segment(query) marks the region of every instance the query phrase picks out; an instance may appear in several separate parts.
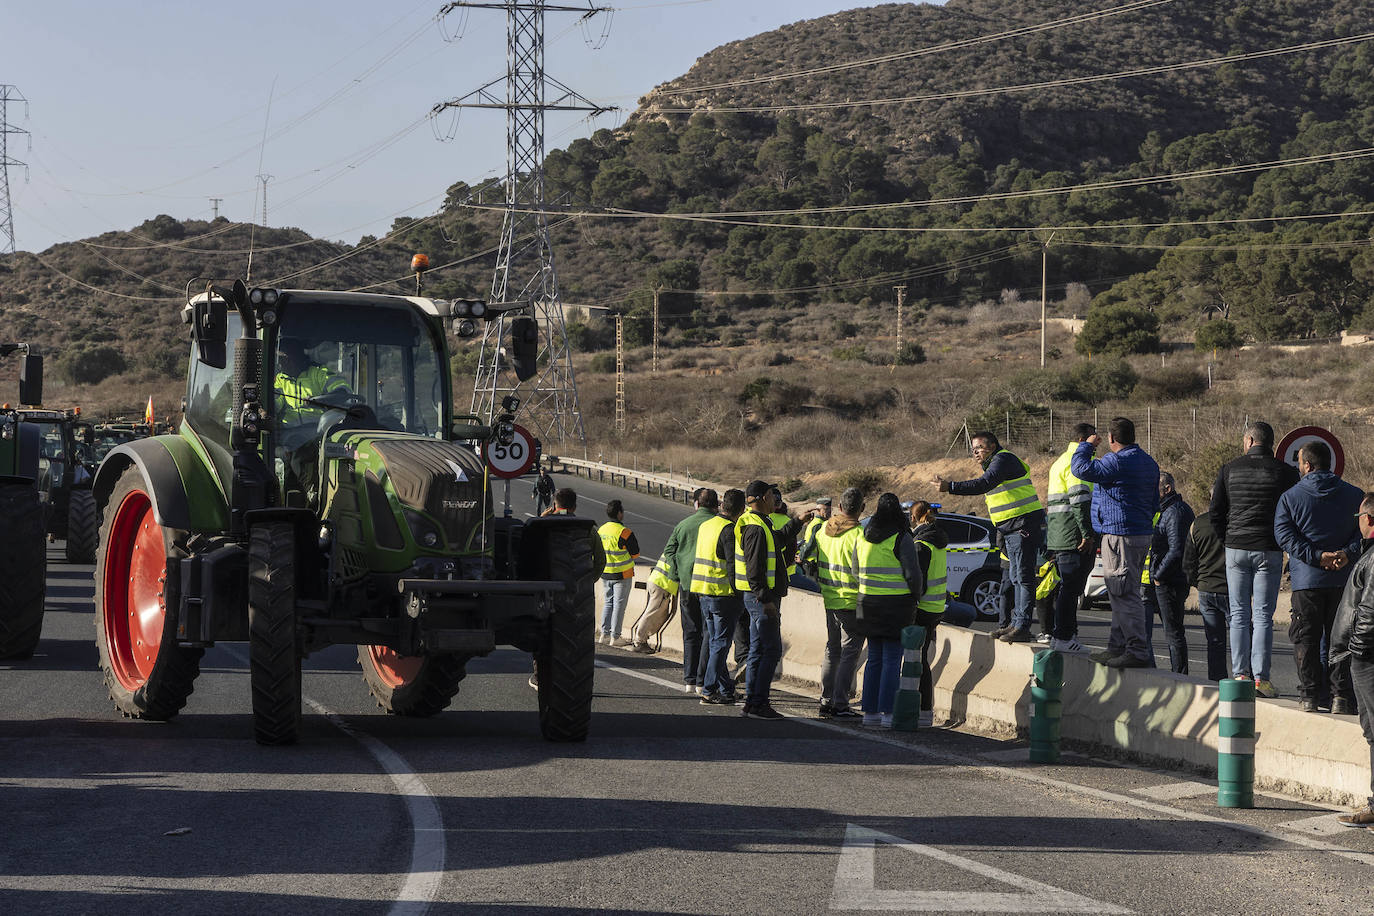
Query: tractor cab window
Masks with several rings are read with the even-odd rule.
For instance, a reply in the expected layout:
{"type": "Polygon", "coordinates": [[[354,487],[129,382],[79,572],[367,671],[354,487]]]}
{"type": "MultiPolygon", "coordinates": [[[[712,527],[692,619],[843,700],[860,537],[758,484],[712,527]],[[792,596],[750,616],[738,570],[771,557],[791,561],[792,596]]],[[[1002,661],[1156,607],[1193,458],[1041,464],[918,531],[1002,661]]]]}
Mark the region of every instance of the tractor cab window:
{"type": "MultiPolygon", "coordinates": [[[[229,443],[233,398],[233,360],[231,355],[222,369],[202,363],[196,358],[193,345],[188,382],[186,421],[203,441],[214,442],[227,449],[229,443]]],[[[232,349],[232,341],[241,335],[241,326],[238,314],[230,310],[227,335],[232,349]]]]}

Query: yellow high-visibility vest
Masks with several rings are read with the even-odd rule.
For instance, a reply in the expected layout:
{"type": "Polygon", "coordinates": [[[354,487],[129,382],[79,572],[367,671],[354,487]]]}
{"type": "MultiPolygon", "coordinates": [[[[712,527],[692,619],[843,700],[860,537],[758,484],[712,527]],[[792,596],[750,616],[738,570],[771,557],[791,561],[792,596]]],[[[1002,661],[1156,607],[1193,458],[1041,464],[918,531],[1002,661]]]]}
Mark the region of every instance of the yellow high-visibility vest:
{"type": "Polygon", "coordinates": [[[863,537],[857,538],[855,546],[855,564],[858,574],[858,591],[860,596],[910,596],[911,592],[894,549],[899,532],[876,544],[863,537]]]}
{"type": "MultiPolygon", "coordinates": [[[[985,500],[991,521],[996,525],[1014,518],[1043,509],[1030,478],[1030,468],[1025,462],[1017,458],[1023,469],[1023,476],[1004,482],[985,494],[985,500]]],[[[1003,449],[996,454],[1012,454],[1003,449]]]]}
{"type": "Polygon", "coordinates": [[[918,608],[931,614],[944,613],[946,605],[947,560],[947,549],[937,547],[926,541],[919,541],[930,551],[931,557],[927,573],[925,593],[918,602],[918,608]]]}
{"type": "Polygon", "coordinates": [[[598,531],[606,556],[605,574],[627,578],[633,567],[633,559],[628,550],[621,544],[621,533],[627,530],[626,526],[616,521],[607,521],[598,531]]]}
{"type": "MultiPolygon", "coordinates": [[[[792,521],[787,515],[775,512],[768,516],[770,523],[773,527],[775,534],[780,533],[784,527],[792,521]]],[[[795,558],[786,567],[786,571],[789,577],[796,573],[797,568],[795,558]]]]}
{"type": "Polygon", "coordinates": [[[742,542],[744,529],[753,525],[763,529],[767,551],[766,558],[766,580],[768,589],[777,589],[780,585],[775,533],[767,521],[761,514],[748,509],[735,524],[734,580],[735,589],[742,594],[750,592],[746,565],[742,542]]]}
{"type": "Polygon", "coordinates": [[[679,584],[671,578],[672,568],[666,561],[666,557],[661,556],[650,574],[650,582],[666,591],[671,595],[677,595],[679,591],[679,584]]]}
{"type": "Polygon", "coordinates": [[[277,420],[284,425],[298,425],[319,416],[320,409],[304,403],[307,398],[317,397],[327,392],[346,386],[347,382],[324,367],[315,365],[294,376],[279,372],[275,379],[277,420]]]}
{"type": "MultiPolygon", "coordinates": [[[[1143,585],[1152,585],[1150,571],[1152,553],[1152,546],[1146,553],[1143,565],[1141,583],[1143,585]]],[[[1157,511],[1153,517],[1152,525],[1157,526],[1161,513],[1157,511]]]]}
{"type": "Polygon", "coordinates": [[[693,593],[716,597],[735,594],[726,561],[719,559],[716,554],[717,546],[722,533],[734,523],[728,518],[719,515],[702,522],[697,531],[696,548],[689,591],[693,593]]]}
{"type": "Polygon", "coordinates": [[[856,540],[862,537],[862,527],[855,526],[837,537],[826,535],[823,527],[814,533],[817,582],[822,594],[824,607],[828,609],[854,609],[858,593],[858,575],[853,561],[856,540]]]}

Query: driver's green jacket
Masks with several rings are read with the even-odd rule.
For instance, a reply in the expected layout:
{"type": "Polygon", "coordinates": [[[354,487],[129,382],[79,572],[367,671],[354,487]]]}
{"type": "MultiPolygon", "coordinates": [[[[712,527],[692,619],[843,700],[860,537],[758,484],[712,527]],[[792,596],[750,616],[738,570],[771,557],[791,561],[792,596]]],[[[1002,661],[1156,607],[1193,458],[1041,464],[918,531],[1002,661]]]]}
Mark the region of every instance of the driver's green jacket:
{"type": "Polygon", "coordinates": [[[279,423],[286,425],[298,425],[312,421],[319,415],[320,411],[305,404],[305,400],[347,386],[347,381],[322,366],[312,366],[294,377],[285,373],[278,373],[274,383],[276,391],[276,413],[279,423]]]}

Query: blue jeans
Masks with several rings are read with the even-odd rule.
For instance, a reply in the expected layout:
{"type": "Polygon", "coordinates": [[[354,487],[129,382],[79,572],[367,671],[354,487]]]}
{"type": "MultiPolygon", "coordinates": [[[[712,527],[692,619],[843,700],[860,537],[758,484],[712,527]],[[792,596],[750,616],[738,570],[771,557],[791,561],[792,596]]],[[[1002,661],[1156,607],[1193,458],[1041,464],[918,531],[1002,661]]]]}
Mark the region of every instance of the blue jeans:
{"type": "Polygon", "coordinates": [[[745,608],[738,595],[720,596],[703,596],[699,597],[707,634],[708,655],[701,687],[703,693],[734,697],[734,682],[729,673],[728,658],[736,625],[745,608]]]}
{"type": "Polygon", "coordinates": [[[1036,525],[1027,524],[1023,529],[1004,535],[1003,540],[1010,565],[1009,576],[1014,594],[1011,625],[1017,628],[1029,628],[1034,609],[1035,593],[1037,583],[1036,568],[1042,537],[1040,528],[1036,525]]]}
{"type": "Polygon", "coordinates": [[[1229,600],[1226,594],[1198,590],[1199,611],[1202,616],[1207,648],[1207,679],[1213,681],[1218,681],[1227,677],[1227,625],[1229,600]]]}
{"type": "Polygon", "coordinates": [[[869,653],[864,675],[861,708],[866,715],[891,714],[894,710],[896,694],[899,688],[903,649],[900,639],[869,638],[868,643],[869,653]]]}
{"type": "Polygon", "coordinates": [[[705,669],[709,653],[709,635],[701,605],[702,594],[683,591],[679,595],[679,613],[683,636],[683,679],[685,684],[699,687],[704,683],[705,669]]]}
{"type": "Polygon", "coordinates": [[[1259,680],[1269,680],[1273,638],[1273,617],[1275,612],[1282,569],[1283,555],[1281,551],[1255,551],[1226,547],[1225,552],[1230,611],[1230,637],[1233,674],[1238,677],[1252,676],[1259,680]]]}
{"type": "Polygon", "coordinates": [[[603,614],[600,628],[602,633],[616,638],[620,637],[625,612],[634,583],[633,579],[622,578],[615,580],[603,580],[604,591],[603,614]]]}
{"type": "Polygon", "coordinates": [[[782,645],[780,627],[780,607],[776,616],[765,615],[763,604],[752,593],[743,595],[745,609],[749,617],[749,652],[746,664],[745,707],[761,707],[769,704],[771,682],[782,653],[782,645]]]}

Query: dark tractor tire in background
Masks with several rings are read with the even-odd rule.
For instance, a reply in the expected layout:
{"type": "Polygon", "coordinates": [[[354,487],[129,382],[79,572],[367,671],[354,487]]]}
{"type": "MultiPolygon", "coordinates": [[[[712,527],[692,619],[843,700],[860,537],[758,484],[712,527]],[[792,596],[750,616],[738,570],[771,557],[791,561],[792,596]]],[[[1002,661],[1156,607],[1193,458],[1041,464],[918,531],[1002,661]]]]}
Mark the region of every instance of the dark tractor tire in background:
{"type": "Polygon", "coordinates": [[[291,523],[272,522],[255,526],[251,529],[249,555],[249,595],[250,673],[255,739],[260,744],[272,746],[294,744],[299,736],[302,718],[301,651],[295,612],[295,528],[291,523]]]}
{"type": "Polygon", "coordinates": [[[467,657],[459,655],[403,656],[384,646],[359,645],[358,657],[368,689],[380,707],[389,714],[410,717],[434,716],[449,706],[466,674],[467,657]]]}
{"type": "Polygon", "coordinates": [[[1001,570],[984,568],[973,571],[967,577],[961,588],[960,601],[975,607],[979,619],[1000,619],[1001,585],[1001,570]]]}
{"type": "Polygon", "coordinates": [[[123,716],[164,722],[179,713],[193,691],[204,649],[179,647],[175,642],[179,604],[179,563],[188,553],[176,543],[183,532],[161,527],[156,521],[147,487],[138,469],[130,466],[118,480],[107,504],[96,560],[95,581],[95,625],[100,664],[109,695],[123,716]]]}
{"type": "Polygon", "coordinates": [[[69,501],[67,533],[65,552],[67,562],[79,564],[93,563],[99,542],[99,531],[100,523],[93,491],[84,489],[71,491],[69,501]]]}
{"type": "Polygon", "coordinates": [[[7,530],[0,544],[0,659],[22,659],[31,657],[39,642],[43,621],[46,579],[46,544],[44,510],[38,491],[30,484],[17,483],[0,486],[0,516],[7,530]]]}
{"type": "Polygon", "coordinates": [[[544,739],[557,742],[579,742],[585,740],[589,731],[594,687],[595,655],[595,614],[593,586],[599,571],[594,568],[592,548],[586,531],[578,528],[551,531],[546,544],[549,578],[565,582],[566,590],[554,596],[547,647],[535,654],[540,729],[544,739]]]}

